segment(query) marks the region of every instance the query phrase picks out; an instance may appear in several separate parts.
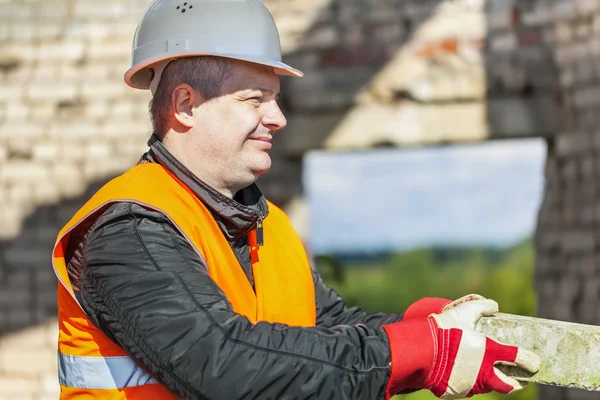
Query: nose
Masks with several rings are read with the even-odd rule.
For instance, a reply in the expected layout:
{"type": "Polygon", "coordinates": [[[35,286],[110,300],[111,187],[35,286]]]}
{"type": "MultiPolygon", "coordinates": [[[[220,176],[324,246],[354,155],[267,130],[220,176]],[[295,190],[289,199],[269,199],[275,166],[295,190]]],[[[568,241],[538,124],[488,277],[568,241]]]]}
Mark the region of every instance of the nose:
{"type": "Polygon", "coordinates": [[[273,100],[264,104],[265,110],[262,120],[262,124],[266,127],[273,131],[279,130],[284,128],[287,124],[287,120],[276,101],[277,100],[273,100]]]}

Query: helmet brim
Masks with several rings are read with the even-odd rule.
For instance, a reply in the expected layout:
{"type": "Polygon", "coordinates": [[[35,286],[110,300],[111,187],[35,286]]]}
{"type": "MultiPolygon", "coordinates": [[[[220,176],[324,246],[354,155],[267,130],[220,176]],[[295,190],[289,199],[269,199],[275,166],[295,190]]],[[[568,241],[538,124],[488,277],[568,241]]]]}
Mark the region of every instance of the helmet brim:
{"type": "Polygon", "coordinates": [[[150,70],[152,66],[164,60],[198,56],[214,56],[239,60],[272,67],[275,73],[279,75],[298,77],[303,77],[304,73],[278,60],[252,56],[231,54],[219,54],[205,53],[201,54],[195,53],[182,53],[177,55],[171,54],[148,60],[145,63],[137,64],[126,72],[124,76],[125,83],[132,88],[146,90],[150,89],[150,85],[152,77],[150,70]]]}

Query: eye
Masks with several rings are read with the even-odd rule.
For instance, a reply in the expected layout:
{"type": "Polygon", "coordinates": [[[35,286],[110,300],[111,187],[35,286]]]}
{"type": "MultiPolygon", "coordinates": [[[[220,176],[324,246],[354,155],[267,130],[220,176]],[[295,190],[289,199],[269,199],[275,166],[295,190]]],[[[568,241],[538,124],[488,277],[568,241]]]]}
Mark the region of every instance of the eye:
{"type": "Polygon", "coordinates": [[[255,106],[260,106],[261,102],[261,97],[253,97],[246,100],[251,104],[255,106]]]}

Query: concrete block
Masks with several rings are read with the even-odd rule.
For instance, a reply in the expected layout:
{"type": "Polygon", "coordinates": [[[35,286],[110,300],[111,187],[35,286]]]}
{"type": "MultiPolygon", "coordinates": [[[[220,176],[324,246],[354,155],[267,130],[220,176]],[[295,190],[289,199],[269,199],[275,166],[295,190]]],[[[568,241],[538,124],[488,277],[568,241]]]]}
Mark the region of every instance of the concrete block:
{"type": "Polygon", "coordinates": [[[60,138],[67,142],[78,139],[92,139],[101,135],[102,131],[100,126],[92,122],[76,121],[72,121],[72,123],[57,123],[52,125],[50,129],[50,137],[55,138],[60,138]]]}
{"type": "Polygon", "coordinates": [[[55,114],[56,109],[56,105],[53,103],[35,103],[30,106],[30,117],[36,122],[46,122],[51,121],[55,114]]]}
{"type": "Polygon", "coordinates": [[[538,354],[542,361],[540,371],[534,375],[529,374],[522,370],[512,367],[500,366],[510,375],[522,381],[534,382],[543,384],[590,390],[600,390],[600,372],[597,367],[600,363],[600,327],[499,313],[491,317],[483,317],[478,324],[477,330],[503,343],[521,346],[538,354]]]}
{"type": "Polygon", "coordinates": [[[66,24],[60,21],[42,21],[44,20],[36,22],[37,32],[37,36],[42,39],[46,40],[51,39],[58,39],[63,36],[66,30],[66,24]]]}
{"type": "Polygon", "coordinates": [[[8,240],[16,238],[20,234],[23,218],[23,211],[21,207],[14,205],[8,204],[4,204],[0,210],[0,226],[2,226],[2,230],[0,230],[0,240],[8,240]]]}
{"type": "Polygon", "coordinates": [[[43,182],[38,182],[33,188],[33,199],[37,205],[42,205],[57,204],[60,200],[60,192],[57,186],[50,182],[45,181],[43,182]]]}
{"type": "Polygon", "coordinates": [[[48,374],[56,369],[56,350],[48,348],[42,348],[33,350],[29,348],[17,347],[8,347],[2,346],[0,349],[0,364],[4,370],[9,370],[12,374],[23,377],[38,378],[48,374]]]}
{"type": "Polygon", "coordinates": [[[41,44],[36,53],[37,60],[45,62],[51,61],[64,62],[76,62],[83,59],[85,52],[84,42],[79,40],[64,40],[66,41],[49,42],[45,42],[41,44]]]}
{"type": "Polygon", "coordinates": [[[89,102],[97,101],[103,99],[119,99],[121,96],[126,94],[128,88],[122,80],[114,81],[84,81],[82,88],[82,97],[89,99],[89,102]]]}
{"type": "Polygon", "coordinates": [[[43,137],[46,130],[44,125],[39,123],[29,123],[11,119],[0,126],[0,142],[4,142],[11,138],[32,139],[39,139],[43,137]]]}
{"type": "Polygon", "coordinates": [[[110,40],[112,41],[94,43],[88,50],[87,55],[92,63],[98,60],[104,62],[111,60],[121,60],[123,59],[128,60],[131,56],[131,45],[127,41],[121,40],[110,40]]]}
{"type": "Polygon", "coordinates": [[[113,153],[112,148],[108,143],[98,142],[92,142],[85,146],[82,150],[84,151],[86,159],[96,159],[105,160],[111,158],[113,153]]]}
{"type": "Polygon", "coordinates": [[[68,163],[62,163],[51,167],[51,177],[61,194],[61,196],[70,197],[74,197],[82,194],[86,188],[86,181],[80,169],[77,165],[68,163]]]}
{"type": "Polygon", "coordinates": [[[33,158],[40,161],[45,162],[52,162],[58,159],[60,153],[60,149],[58,144],[51,142],[46,143],[40,143],[35,145],[33,149],[33,158]]]}
{"type": "Polygon", "coordinates": [[[0,183],[19,184],[27,182],[32,184],[49,178],[49,173],[43,164],[36,164],[26,161],[10,161],[2,166],[0,170],[0,183]]]}
{"type": "Polygon", "coordinates": [[[61,81],[63,82],[51,81],[44,81],[30,82],[27,93],[29,98],[35,101],[52,101],[56,102],[75,99],[77,95],[77,87],[73,82],[61,81]]]}
{"type": "Polygon", "coordinates": [[[6,101],[21,100],[23,93],[23,86],[17,83],[7,83],[2,85],[2,90],[0,90],[0,101],[6,101]]]}
{"type": "Polygon", "coordinates": [[[0,387],[2,387],[2,392],[0,395],[0,400],[30,399],[33,400],[38,392],[38,384],[36,380],[28,379],[21,377],[16,377],[0,376],[0,387]]]}

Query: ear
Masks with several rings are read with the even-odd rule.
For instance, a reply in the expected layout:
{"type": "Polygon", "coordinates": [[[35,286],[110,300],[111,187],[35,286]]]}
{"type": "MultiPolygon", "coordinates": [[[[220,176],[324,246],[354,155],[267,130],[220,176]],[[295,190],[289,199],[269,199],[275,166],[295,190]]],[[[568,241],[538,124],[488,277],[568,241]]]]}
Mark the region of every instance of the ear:
{"type": "Polygon", "coordinates": [[[187,128],[192,128],[195,122],[193,117],[194,109],[203,102],[200,94],[190,86],[186,84],[181,84],[174,89],[171,95],[171,105],[173,110],[174,118],[182,125],[187,128]]]}

